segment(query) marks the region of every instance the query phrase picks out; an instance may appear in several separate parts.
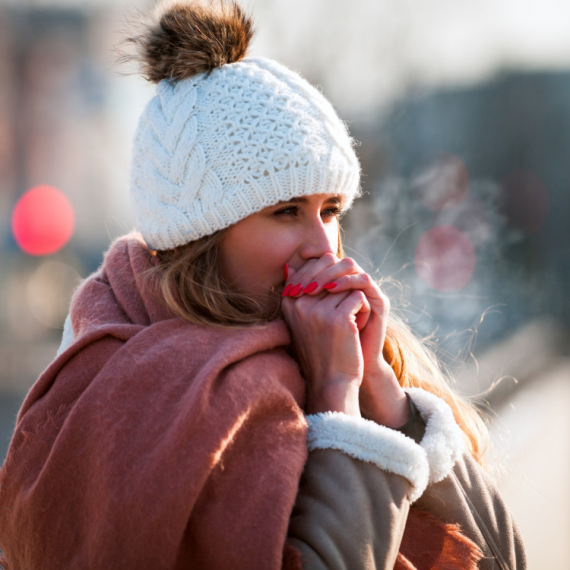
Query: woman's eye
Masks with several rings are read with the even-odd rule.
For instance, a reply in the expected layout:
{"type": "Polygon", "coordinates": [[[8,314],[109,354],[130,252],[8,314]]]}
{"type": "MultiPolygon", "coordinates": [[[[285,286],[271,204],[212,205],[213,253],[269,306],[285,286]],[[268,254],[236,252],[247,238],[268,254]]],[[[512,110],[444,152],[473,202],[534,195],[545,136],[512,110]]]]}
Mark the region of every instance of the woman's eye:
{"type": "Polygon", "coordinates": [[[326,217],[339,217],[341,213],[341,209],[337,207],[333,207],[323,210],[322,214],[326,217]]]}
{"type": "MultiPolygon", "coordinates": [[[[292,207],[287,207],[274,212],[275,215],[280,216],[291,216],[295,217],[299,215],[299,206],[290,206],[292,207]]],[[[341,213],[341,209],[337,207],[332,207],[324,209],[320,215],[326,218],[339,217],[341,213]]]]}
{"type": "Polygon", "coordinates": [[[297,215],[298,211],[298,207],[296,206],[292,206],[294,207],[290,207],[284,208],[275,212],[276,215],[297,215]]]}

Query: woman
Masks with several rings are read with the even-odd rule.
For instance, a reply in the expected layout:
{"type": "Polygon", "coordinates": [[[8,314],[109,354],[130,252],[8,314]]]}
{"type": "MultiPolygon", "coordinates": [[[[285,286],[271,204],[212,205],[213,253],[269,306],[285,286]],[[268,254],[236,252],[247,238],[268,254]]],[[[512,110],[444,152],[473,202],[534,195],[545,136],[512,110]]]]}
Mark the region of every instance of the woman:
{"type": "Polygon", "coordinates": [[[6,569],[137,568],[273,569],[392,568],[525,568],[524,551],[512,517],[478,465],[484,445],[484,430],[475,412],[451,393],[432,355],[389,312],[389,302],[376,283],[341,251],[339,217],[359,194],[359,166],[348,131],[325,98],[296,73],[269,59],[244,57],[253,32],[250,19],[234,3],[179,2],[159,5],[153,23],[131,40],[140,45],[146,76],[159,85],[141,118],[134,141],[131,192],[139,232],[117,240],[106,254],[103,266],[76,291],[71,308],[71,340],[33,386],[22,407],[2,474],[0,493],[0,542],[6,569]]]}

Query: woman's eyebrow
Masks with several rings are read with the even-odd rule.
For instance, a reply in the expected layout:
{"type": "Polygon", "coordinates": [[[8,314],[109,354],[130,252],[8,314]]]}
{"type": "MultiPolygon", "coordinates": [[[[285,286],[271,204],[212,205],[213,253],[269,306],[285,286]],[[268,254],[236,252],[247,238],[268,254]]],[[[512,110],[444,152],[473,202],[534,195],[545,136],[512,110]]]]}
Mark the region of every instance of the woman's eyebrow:
{"type": "MultiPolygon", "coordinates": [[[[308,203],[309,199],[305,197],[295,197],[288,200],[279,201],[277,205],[292,203],[308,203]]],[[[340,204],[342,200],[337,196],[332,196],[326,200],[325,199],[325,203],[329,203],[340,204]]]]}

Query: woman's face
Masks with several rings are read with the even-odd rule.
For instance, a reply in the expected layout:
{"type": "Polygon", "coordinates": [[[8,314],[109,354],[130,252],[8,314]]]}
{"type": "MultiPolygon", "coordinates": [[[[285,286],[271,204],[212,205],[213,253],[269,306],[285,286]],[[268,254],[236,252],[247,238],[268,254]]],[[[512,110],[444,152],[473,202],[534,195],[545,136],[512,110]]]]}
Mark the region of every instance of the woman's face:
{"type": "Polygon", "coordinates": [[[269,311],[273,310],[278,302],[285,282],[284,275],[284,265],[288,264],[296,270],[300,269],[308,260],[320,257],[326,253],[337,254],[339,242],[339,224],[338,217],[342,208],[342,198],[334,194],[315,194],[310,196],[295,198],[267,208],[244,219],[229,228],[225,233],[221,243],[221,267],[222,275],[231,286],[263,302],[269,311]]]}

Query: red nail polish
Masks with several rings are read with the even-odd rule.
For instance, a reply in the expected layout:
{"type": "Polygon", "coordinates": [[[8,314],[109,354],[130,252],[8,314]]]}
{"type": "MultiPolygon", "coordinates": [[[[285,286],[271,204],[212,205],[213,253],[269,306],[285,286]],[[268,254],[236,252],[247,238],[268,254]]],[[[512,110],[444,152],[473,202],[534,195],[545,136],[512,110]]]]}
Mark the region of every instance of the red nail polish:
{"type": "Polygon", "coordinates": [[[291,297],[295,296],[299,293],[300,293],[303,288],[304,287],[300,284],[298,284],[290,290],[289,295],[291,297]]]}
{"type": "Polygon", "coordinates": [[[315,281],[307,285],[303,291],[303,294],[312,292],[318,287],[318,283],[315,281]]]}
{"type": "Polygon", "coordinates": [[[283,297],[286,297],[293,286],[293,284],[288,284],[283,291],[282,294],[283,297]]]}
{"type": "Polygon", "coordinates": [[[287,281],[288,277],[288,265],[286,262],[284,269],[284,280],[287,281]]]}
{"type": "Polygon", "coordinates": [[[334,288],[338,285],[337,284],[336,282],[331,282],[324,285],[323,288],[329,290],[334,288]]]}

